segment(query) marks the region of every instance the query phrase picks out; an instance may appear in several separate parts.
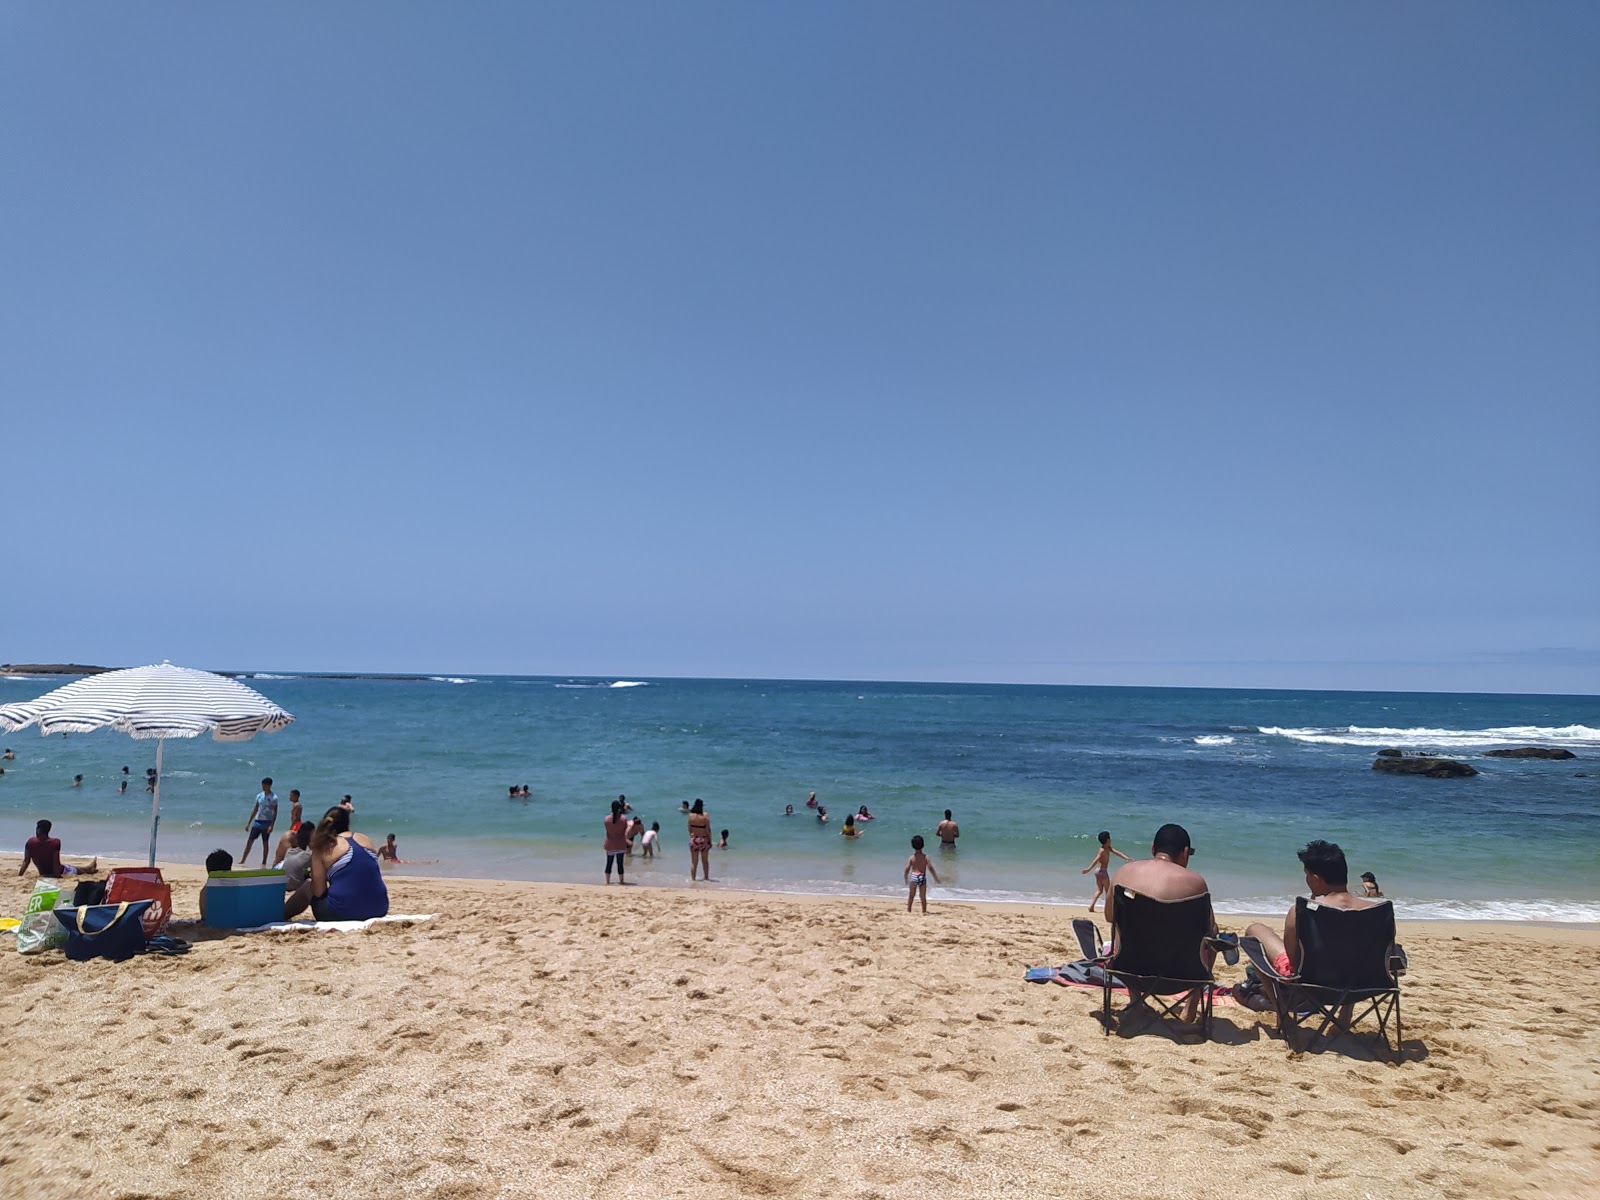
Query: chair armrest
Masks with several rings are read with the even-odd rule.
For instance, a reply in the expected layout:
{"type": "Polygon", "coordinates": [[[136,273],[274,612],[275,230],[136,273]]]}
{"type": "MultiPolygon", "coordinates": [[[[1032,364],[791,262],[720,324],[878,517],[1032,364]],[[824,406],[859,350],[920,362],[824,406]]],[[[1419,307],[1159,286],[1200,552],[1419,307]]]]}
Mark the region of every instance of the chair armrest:
{"type": "Polygon", "coordinates": [[[1403,947],[1397,943],[1391,947],[1388,958],[1388,964],[1391,974],[1397,978],[1406,974],[1408,965],[1408,957],[1403,947]]]}
{"type": "Polygon", "coordinates": [[[1092,962],[1103,960],[1096,925],[1088,918],[1075,918],[1072,922],[1072,928],[1082,952],[1084,960],[1092,962]]]}
{"type": "Polygon", "coordinates": [[[1242,937],[1239,942],[1239,947],[1264,980],[1276,983],[1290,983],[1298,979],[1298,974],[1282,975],[1275,969],[1259,939],[1251,937],[1242,937]]]}
{"type": "Polygon", "coordinates": [[[1215,936],[1209,936],[1204,939],[1204,944],[1221,953],[1226,964],[1231,966],[1237,964],[1239,956],[1240,944],[1239,934],[1231,933],[1221,933],[1215,936]]]}

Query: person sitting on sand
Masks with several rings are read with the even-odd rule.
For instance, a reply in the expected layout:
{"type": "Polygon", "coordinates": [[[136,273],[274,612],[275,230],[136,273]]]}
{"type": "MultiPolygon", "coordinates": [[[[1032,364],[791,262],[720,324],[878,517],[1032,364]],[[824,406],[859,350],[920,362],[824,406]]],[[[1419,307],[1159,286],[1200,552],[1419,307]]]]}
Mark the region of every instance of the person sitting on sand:
{"type": "Polygon", "coordinates": [[[947,850],[954,850],[956,846],[956,840],[960,835],[959,825],[952,819],[952,810],[946,809],[944,813],[944,819],[940,822],[935,831],[936,836],[940,839],[941,848],[947,850]]]}
{"type": "Polygon", "coordinates": [[[642,851],[642,859],[653,859],[656,847],[659,843],[659,833],[660,829],[659,822],[652,822],[650,829],[644,832],[641,839],[642,851]]]}
{"type": "Polygon", "coordinates": [[[840,832],[842,837],[853,838],[860,836],[860,831],[856,824],[856,818],[855,814],[847,814],[840,832]]]}
{"type": "Polygon", "coordinates": [[[377,850],[377,855],[380,861],[400,865],[403,861],[398,858],[397,842],[395,833],[389,833],[385,841],[377,850]]]}
{"type": "MultiPolygon", "coordinates": [[[[1324,906],[1355,910],[1373,907],[1375,902],[1353,895],[1348,888],[1348,868],[1344,853],[1338,845],[1324,840],[1313,840],[1298,852],[1312,900],[1324,906]]],[[[1265,923],[1252,923],[1246,928],[1244,936],[1258,939],[1279,975],[1294,975],[1299,965],[1299,949],[1296,938],[1296,905],[1288,910],[1281,936],[1265,923]]],[[[1263,979],[1263,989],[1271,999],[1270,984],[1263,979]]]]}
{"type": "Polygon", "coordinates": [[[1087,874],[1093,870],[1096,881],[1096,891],[1087,910],[1091,913],[1095,911],[1095,905],[1101,896],[1109,892],[1109,878],[1108,865],[1110,855],[1115,854],[1126,862],[1131,860],[1111,845],[1111,834],[1102,830],[1098,835],[1099,847],[1091,864],[1079,873],[1087,874]]]}
{"type": "Polygon", "coordinates": [[[303,821],[298,823],[292,822],[286,832],[281,836],[273,853],[271,866],[275,868],[283,865],[288,854],[296,848],[299,829],[302,824],[314,829],[308,822],[303,821]]]}
{"type": "Polygon", "coordinates": [[[1378,884],[1373,873],[1369,871],[1362,873],[1359,877],[1362,883],[1362,896],[1369,898],[1383,898],[1384,894],[1378,884]]]}
{"type": "Polygon", "coordinates": [[[687,820],[689,843],[691,854],[691,883],[695,880],[697,869],[701,870],[706,881],[710,881],[709,870],[709,850],[712,844],[710,833],[710,819],[704,808],[703,800],[697,797],[690,809],[687,820]]]}
{"type": "Polygon", "coordinates": [[[309,822],[302,822],[287,837],[292,837],[293,841],[280,862],[285,875],[285,891],[294,891],[304,884],[309,874],[311,857],[310,842],[315,827],[309,822]]]}
{"type": "Polygon", "coordinates": [[[17,874],[21,877],[32,862],[40,876],[48,878],[60,878],[66,875],[93,874],[98,871],[98,858],[94,859],[87,868],[80,869],[64,863],[61,858],[61,839],[51,837],[52,822],[46,818],[36,822],[36,835],[25,842],[23,858],[17,874]]]}
{"type": "Polygon", "coordinates": [[[349,829],[350,812],[339,804],[326,812],[310,838],[311,870],[306,882],[286,899],[285,920],[291,919],[309,907],[318,921],[366,920],[387,915],[389,906],[387,889],[375,850],[368,838],[349,829]]]}
{"type": "MultiPolygon", "coordinates": [[[[225,850],[219,848],[208,855],[205,861],[205,865],[208,876],[213,873],[233,871],[234,861],[233,856],[225,850]]],[[[209,880],[201,887],[198,900],[200,920],[203,925],[206,921],[207,909],[207,895],[209,880]]]]}
{"type": "MultiPolygon", "coordinates": [[[[1104,913],[1115,932],[1114,913],[1115,888],[1119,887],[1158,900],[1175,901],[1206,895],[1210,890],[1204,878],[1187,867],[1194,852],[1188,832],[1180,825],[1168,823],[1158,829],[1152,842],[1151,859],[1127,861],[1113,877],[1105,900],[1104,913]]],[[[1201,946],[1201,960],[1209,973],[1216,950],[1207,943],[1201,946]]],[[[1192,1022],[1197,1012],[1199,995],[1191,996],[1186,1016],[1192,1022]]],[[[1208,931],[1213,938],[1219,933],[1213,916],[1208,931]]]]}

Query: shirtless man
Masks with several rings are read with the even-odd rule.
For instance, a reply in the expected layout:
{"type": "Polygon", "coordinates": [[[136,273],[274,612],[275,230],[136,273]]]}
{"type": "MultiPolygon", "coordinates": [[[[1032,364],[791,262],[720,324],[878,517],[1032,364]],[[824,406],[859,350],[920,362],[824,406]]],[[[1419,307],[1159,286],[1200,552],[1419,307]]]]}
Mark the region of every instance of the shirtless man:
{"type": "MultiPolygon", "coordinates": [[[[1352,894],[1348,888],[1348,870],[1345,855],[1337,844],[1315,839],[1298,852],[1312,900],[1322,905],[1350,910],[1372,907],[1375,902],[1352,894]]],[[[1282,937],[1264,923],[1253,923],[1245,930],[1245,936],[1258,938],[1277,971],[1283,975],[1293,975],[1297,969],[1299,956],[1295,928],[1297,907],[1291,907],[1287,913],[1282,937]]]]}
{"type": "Polygon", "coordinates": [[[940,841],[941,849],[952,850],[956,849],[956,840],[959,836],[959,826],[952,818],[952,811],[947,808],[944,812],[944,818],[937,827],[935,832],[940,841]]]}
{"type": "MultiPolygon", "coordinates": [[[[1188,832],[1180,825],[1169,823],[1159,828],[1153,838],[1150,859],[1129,861],[1120,867],[1113,877],[1105,899],[1104,913],[1114,932],[1114,902],[1117,886],[1159,900],[1176,901],[1203,895],[1209,892],[1208,884],[1202,876],[1187,867],[1194,852],[1188,832]]],[[[1201,946],[1201,959],[1207,971],[1211,969],[1216,951],[1208,942],[1201,946]]],[[[1197,1012],[1199,996],[1191,996],[1185,1018],[1193,1022],[1197,1012]]],[[[1218,931],[1213,915],[1209,932],[1214,938],[1218,931]]]]}

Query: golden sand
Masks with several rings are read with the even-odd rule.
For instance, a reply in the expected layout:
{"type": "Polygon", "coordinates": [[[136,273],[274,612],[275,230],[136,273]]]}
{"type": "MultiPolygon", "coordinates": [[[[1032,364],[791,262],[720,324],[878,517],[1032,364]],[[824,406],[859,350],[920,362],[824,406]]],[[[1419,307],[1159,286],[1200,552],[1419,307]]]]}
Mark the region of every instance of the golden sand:
{"type": "MultiPolygon", "coordinates": [[[[1096,991],[1023,983],[1023,968],[1074,959],[1067,922],[1079,909],[938,903],[923,917],[890,902],[695,891],[393,878],[392,911],[441,914],[427,923],[379,925],[365,932],[228,935],[190,928],[192,953],[112,964],[0,952],[0,1196],[11,1197],[435,1197],[843,1197],[938,1200],[954,1197],[1596,1197],[1600,1186],[1600,930],[1429,922],[1402,925],[1412,967],[1404,985],[1402,1061],[1382,1061],[1371,1038],[1291,1056],[1267,1015],[1219,1006],[1211,1043],[1167,1030],[1105,1035],[1096,991]]],[[[178,915],[194,914],[199,875],[171,868],[178,915]]],[[[2,911],[19,914],[33,878],[17,879],[12,855],[2,911]]]]}

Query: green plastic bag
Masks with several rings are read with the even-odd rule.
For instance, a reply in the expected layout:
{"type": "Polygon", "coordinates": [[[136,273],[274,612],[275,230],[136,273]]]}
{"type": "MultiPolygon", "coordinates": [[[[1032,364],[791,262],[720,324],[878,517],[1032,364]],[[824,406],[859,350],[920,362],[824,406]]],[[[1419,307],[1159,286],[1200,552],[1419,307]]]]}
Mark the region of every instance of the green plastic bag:
{"type": "MultiPolygon", "coordinates": [[[[59,879],[41,877],[36,882],[16,934],[17,951],[23,954],[35,954],[64,945],[67,939],[66,929],[53,917],[53,911],[61,897],[61,883],[59,879]]],[[[70,905],[70,894],[66,901],[70,905]]]]}

